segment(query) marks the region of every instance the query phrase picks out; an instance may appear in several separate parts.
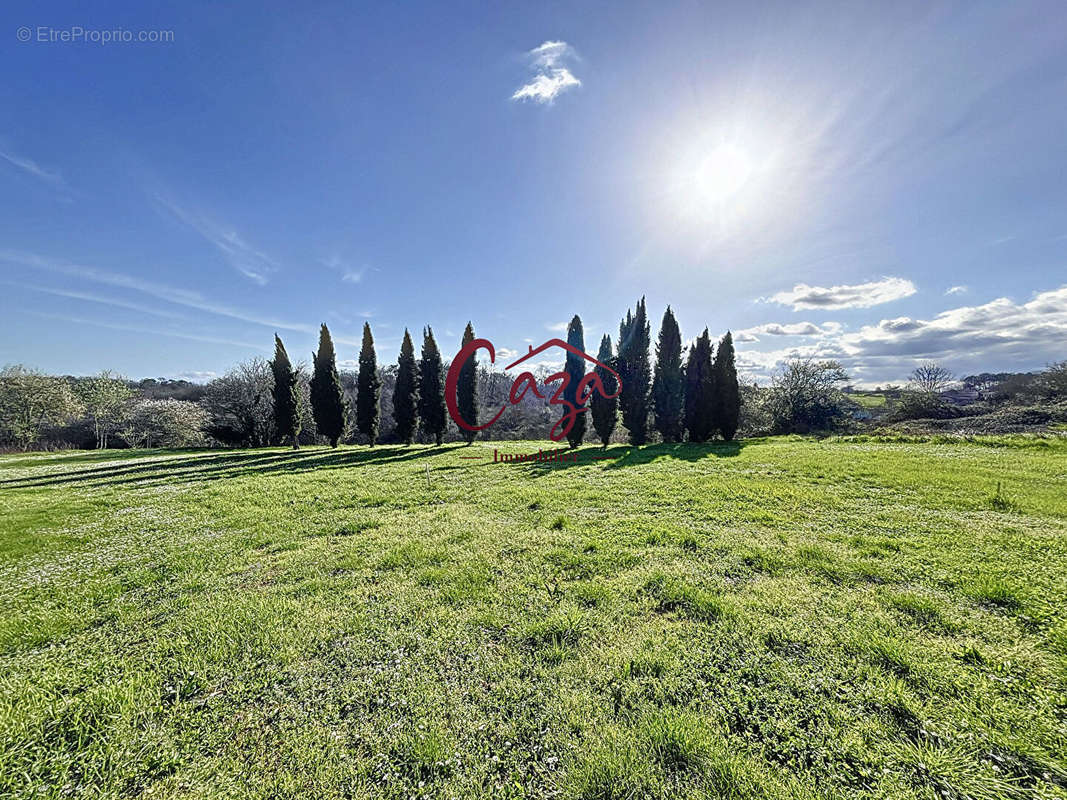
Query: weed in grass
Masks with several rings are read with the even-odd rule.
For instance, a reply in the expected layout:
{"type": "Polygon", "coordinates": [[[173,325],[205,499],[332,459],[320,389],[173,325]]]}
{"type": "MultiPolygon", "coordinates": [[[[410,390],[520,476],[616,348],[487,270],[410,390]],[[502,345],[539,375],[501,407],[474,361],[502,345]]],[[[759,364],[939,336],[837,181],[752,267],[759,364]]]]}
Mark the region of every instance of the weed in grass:
{"type": "Polygon", "coordinates": [[[378,562],[378,568],[382,570],[389,570],[406,569],[420,566],[424,564],[438,565],[446,561],[446,553],[442,550],[417,541],[408,541],[395,546],[388,551],[378,562]]]}
{"type": "Polygon", "coordinates": [[[567,549],[557,548],[545,553],[544,562],[558,568],[566,579],[571,580],[587,579],[593,575],[592,567],[586,557],[567,549]]]}
{"type": "Polygon", "coordinates": [[[587,749],[576,765],[568,772],[569,784],[569,797],[579,800],[634,800],[657,797],[659,793],[654,767],[647,755],[631,741],[616,733],[615,741],[602,741],[587,749]]]}
{"type": "Polygon", "coordinates": [[[644,536],[642,540],[645,544],[656,546],[670,544],[675,540],[672,532],[661,527],[657,527],[648,531],[644,536]]]}
{"type": "Polygon", "coordinates": [[[551,530],[564,530],[568,525],[568,518],[564,515],[559,515],[551,522],[549,526],[551,530]]]}
{"type": "Polygon", "coordinates": [[[931,598],[914,592],[904,592],[893,595],[889,601],[893,607],[912,618],[921,625],[927,628],[948,633],[956,632],[957,627],[947,619],[937,602],[931,598]]]}
{"type": "Polygon", "coordinates": [[[392,751],[395,762],[409,775],[414,779],[424,781],[447,775],[451,768],[455,745],[438,723],[422,723],[416,729],[402,734],[392,751]]]}
{"type": "Polygon", "coordinates": [[[1001,488],[1001,482],[997,481],[995,493],[989,499],[989,506],[995,510],[1005,512],[1010,512],[1018,510],[1016,504],[1004,495],[1001,488]]]}
{"type": "Polygon", "coordinates": [[[968,645],[954,655],[964,663],[973,666],[983,666],[987,664],[987,660],[977,646],[973,643],[968,645]]]}
{"type": "Polygon", "coordinates": [[[699,540],[692,534],[685,534],[679,542],[681,549],[692,553],[698,551],[700,548],[699,540]]]}
{"type": "Polygon", "coordinates": [[[867,638],[865,648],[872,663],[900,677],[906,677],[912,674],[914,668],[905,644],[898,640],[880,635],[874,634],[867,638]]]}
{"type": "Polygon", "coordinates": [[[963,585],[964,592],[971,597],[981,603],[988,604],[1008,610],[1019,610],[1024,606],[1019,592],[1003,579],[992,575],[983,574],[963,585]]]}
{"type": "Polygon", "coordinates": [[[588,608],[597,607],[608,603],[611,597],[611,591],[608,586],[602,583],[590,581],[584,581],[574,586],[571,592],[575,600],[582,606],[588,608]]]}
{"type": "Polygon", "coordinates": [[[728,602],[719,596],[688,584],[683,579],[658,573],[644,583],[643,591],[656,600],[656,609],[661,612],[677,611],[693,619],[709,622],[732,615],[732,609],[728,602]]]}
{"type": "Polygon", "coordinates": [[[577,644],[586,627],[586,622],[580,610],[572,607],[555,611],[528,624],[524,629],[523,638],[526,643],[535,647],[560,646],[572,646],[577,644]]]}
{"type": "Polygon", "coordinates": [[[941,745],[922,740],[915,742],[905,742],[899,746],[899,757],[903,764],[912,771],[913,781],[918,787],[930,787],[936,796],[944,798],[1006,798],[1019,797],[1021,788],[1018,781],[1008,776],[994,764],[961,745],[941,745]]]}
{"type": "Polygon", "coordinates": [[[335,531],[334,535],[341,537],[356,535],[366,531],[376,529],[380,527],[380,522],[371,520],[367,520],[349,524],[335,531]]]}
{"type": "Polygon", "coordinates": [[[653,760],[668,772],[696,771],[703,767],[708,757],[707,730],[694,715],[669,710],[645,717],[638,725],[640,739],[644,741],[653,760]]]}

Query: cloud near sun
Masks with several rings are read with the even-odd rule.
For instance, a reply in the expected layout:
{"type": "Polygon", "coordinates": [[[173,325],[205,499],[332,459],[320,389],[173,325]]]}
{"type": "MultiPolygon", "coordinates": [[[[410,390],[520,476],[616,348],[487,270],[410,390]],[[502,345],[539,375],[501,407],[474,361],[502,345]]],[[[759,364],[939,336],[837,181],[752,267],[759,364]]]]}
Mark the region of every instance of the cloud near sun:
{"type": "Polygon", "coordinates": [[[535,73],[532,79],[515,91],[511,96],[512,100],[532,100],[541,104],[550,104],[561,93],[569,89],[580,86],[580,82],[563,63],[566,58],[573,56],[573,49],[564,41],[546,41],[526,54],[529,60],[531,70],[535,73]]]}
{"type": "Polygon", "coordinates": [[[824,310],[855,308],[866,308],[911,296],[916,293],[916,287],[910,280],[894,277],[885,277],[881,280],[861,284],[826,287],[811,286],[802,283],[794,286],[791,290],[780,292],[768,298],[761,298],[761,301],[791,306],[795,310],[815,309],[824,310]]]}

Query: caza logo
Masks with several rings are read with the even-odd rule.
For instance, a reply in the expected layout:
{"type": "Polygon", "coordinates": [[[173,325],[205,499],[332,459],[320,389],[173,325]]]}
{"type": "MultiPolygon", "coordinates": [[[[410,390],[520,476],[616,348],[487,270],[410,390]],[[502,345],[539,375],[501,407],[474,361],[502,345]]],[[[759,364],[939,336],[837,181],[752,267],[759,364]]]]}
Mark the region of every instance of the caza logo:
{"type": "MultiPolygon", "coordinates": [[[[554,373],[544,380],[545,385],[559,381],[559,386],[548,400],[550,405],[563,407],[564,413],[551,429],[550,438],[554,441],[560,441],[570,432],[579,414],[588,411],[588,401],[596,393],[608,399],[617,397],[621,391],[621,381],[616,371],[571,344],[554,337],[535,349],[531,346],[528,353],[505,367],[505,371],[511,370],[552,347],[558,347],[592,364],[594,370],[584,374],[578,382],[574,395],[576,402],[564,398],[573,376],[565,371],[554,373]],[[601,378],[595,371],[598,366],[615,377],[617,388],[613,394],[607,394],[601,378]]],[[[529,391],[543,400],[546,396],[539,391],[537,379],[530,371],[524,371],[517,375],[511,386],[508,397],[509,402],[500,408],[490,420],[480,425],[474,425],[463,419],[458,407],[457,388],[459,375],[464,363],[482,349],[488,350],[490,363],[495,363],[495,348],[488,339],[473,339],[453,359],[446,377],[445,388],[446,405],[452,418],[461,429],[473,432],[484,430],[496,422],[508,406],[520,403],[529,391]]]]}

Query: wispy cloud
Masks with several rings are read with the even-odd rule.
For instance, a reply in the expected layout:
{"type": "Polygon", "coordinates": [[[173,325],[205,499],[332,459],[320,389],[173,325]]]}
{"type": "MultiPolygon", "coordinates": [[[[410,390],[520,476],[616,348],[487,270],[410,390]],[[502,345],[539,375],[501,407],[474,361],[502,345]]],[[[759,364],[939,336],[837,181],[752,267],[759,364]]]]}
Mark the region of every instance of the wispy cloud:
{"type": "Polygon", "coordinates": [[[201,311],[272,328],[314,333],[317,329],[309,325],[289,322],[271,317],[266,317],[208,300],[198,292],[170,286],[119,273],[42,257],[35,254],[0,249],[0,260],[92,282],[142,293],[167,302],[201,311]]]}
{"type": "Polygon", "coordinates": [[[250,244],[230,227],[219,223],[198,212],[191,211],[179,205],[161,193],[157,192],[152,194],[153,199],[172,216],[199,234],[221,252],[233,268],[246,277],[261,285],[267,283],[269,275],[277,270],[280,266],[275,260],[250,244]]]}
{"type": "Polygon", "coordinates": [[[363,278],[367,270],[366,267],[357,268],[342,259],[337,255],[332,255],[326,259],[320,259],[320,263],[330,269],[339,273],[343,282],[359,283],[363,278]]]}
{"type": "Polygon", "coordinates": [[[894,277],[886,277],[881,280],[860,284],[825,287],[811,286],[803,283],[795,285],[791,290],[780,292],[768,298],[761,298],[762,301],[791,306],[793,310],[818,309],[826,310],[856,308],[866,308],[904,298],[915,294],[916,288],[910,280],[894,277]]]}
{"type": "Polygon", "coordinates": [[[574,56],[573,49],[564,41],[546,41],[527,53],[531,69],[534,74],[532,79],[515,91],[511,96],[512,100],[530,100],[542,104],[551,104],[558,95],[566,90],[580,86],[581,82],[563,62],[567,59],[574,56]]]}
{"type": "Polygon", "coordinates": [[[567,331],[568,326],[568,322],[557,322],[555,323],[546,323],[545,326],[546,330],[553,332],[562,333],[567,331]]]}
{"type": "Polygon", "coordinates": [[[32,159],[17,154],[9,150],[0,149],[0,157],[4,160],[28,174],[53,186],[65,188],[66,184],[60,173],[56,170],[48,169],[42,166],[32,159]]]}
{"type": "Polygon", "coordinates": [[[61,289],[11,281],[2,281],[1,283],[55,296],[86,301],[118,308],[123,308],[164,318],[175,319],[186,319],[183,314],[173,311],[166,310],[108,296],[66,289],[61,289]]]}
{"type": "Polygon", "coordinates": [[[947,296],[963,294],[968,291],[968,287],[964,285],[957,285],[948,288],[944,294],[947,296]]]}
{"type": "Polygon", "coordinates": [[[45,312],[29,311],[32,315],[44,318],[53,319],[81,325],[88,325],[120,331],[139,333],[154,336],[163,336],[201,342],[243,347],[265,352],[271,349],[261,343],[254,343],[177,331],[144,327],[45,312]]]}

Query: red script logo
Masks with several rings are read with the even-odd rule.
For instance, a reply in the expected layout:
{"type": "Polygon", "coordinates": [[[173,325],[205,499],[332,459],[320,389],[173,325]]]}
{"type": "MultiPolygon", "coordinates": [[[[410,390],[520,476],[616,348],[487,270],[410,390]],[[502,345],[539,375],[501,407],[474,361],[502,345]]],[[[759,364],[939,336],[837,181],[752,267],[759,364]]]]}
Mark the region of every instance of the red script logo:
{"type": "MultiPolygon", "coordinates": [[[[562,397],[571,382],[571,375],[563,370],[545,378],[546,385],[559,380],[560,384],[549,400],[549,404],[564,407],[565,412],[551,429],[550,438],[554,441],[560,441],[569,433],[579,414],[588,410],[587,402],[595,392],[608,399],[617,397],[621,391],[621,381],[617,372],[579,349],[560,339],[554,337],[535,349],[531,346],[527,354],[505,367],[505,372],[552,347],[558,347],[603,369],[615,376],[617,389],[613,394],[607,394],[601,378],[595,371],[584,374],[579,382],[575,393],[576,403],[562,397]]],[[[448,410],[452,418],[461,429],[474,432],[484,430],[496,422],[509,405],[519,404],[530,390],[537,398],[545,399],[538,389],[536,377],[527,370],[518,375],[512,385],[509,394],[509,403],[501,407],[489,421],[481,425],[472,425],[463,419],[458,407],[457,390],[459,374],[464,363],[481,349],[488,350],[490,363],[495,363],[495,348],[488,339],[474,339],[465,346],[452,361],[445,381],[445,399],[448,410]]]]}

